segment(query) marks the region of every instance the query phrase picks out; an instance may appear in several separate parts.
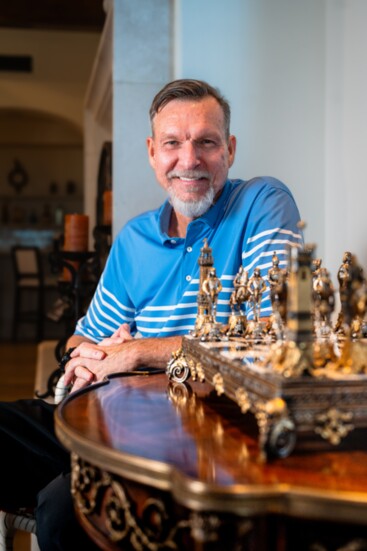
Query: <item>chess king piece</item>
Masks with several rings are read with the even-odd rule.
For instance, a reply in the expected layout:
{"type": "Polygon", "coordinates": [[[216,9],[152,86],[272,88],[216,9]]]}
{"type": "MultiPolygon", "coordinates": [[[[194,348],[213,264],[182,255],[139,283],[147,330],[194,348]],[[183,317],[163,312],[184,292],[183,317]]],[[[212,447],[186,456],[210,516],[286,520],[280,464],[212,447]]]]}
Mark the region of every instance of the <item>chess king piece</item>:
{"type": "Polygon", "coordinates": [[[231,314],[229,317],[228,323],[227,336],[244,336],[246,329],[246,324],[247,320],[242,308],[242,304],[247,301],[249,297],[248,284],[248,273],[241,264],[233,282],[234,290],[231,294],[230,298],[231,314]]]}

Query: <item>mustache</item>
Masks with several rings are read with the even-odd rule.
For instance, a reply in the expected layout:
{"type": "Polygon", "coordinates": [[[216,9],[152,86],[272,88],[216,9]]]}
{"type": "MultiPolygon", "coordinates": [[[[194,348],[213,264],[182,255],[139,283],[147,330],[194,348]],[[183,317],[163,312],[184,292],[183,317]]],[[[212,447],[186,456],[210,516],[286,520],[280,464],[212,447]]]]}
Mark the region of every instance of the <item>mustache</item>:
{"type": "Polygon", "coordinates": [[[194,179],[196,180],[204,178],[206,179],[210,179],[210,175],[207,171],[199,170],[191,170],[181,171],[173,170],[167,173],[167,177],[170,179],[175,178],[183,178],[194,179]]]}

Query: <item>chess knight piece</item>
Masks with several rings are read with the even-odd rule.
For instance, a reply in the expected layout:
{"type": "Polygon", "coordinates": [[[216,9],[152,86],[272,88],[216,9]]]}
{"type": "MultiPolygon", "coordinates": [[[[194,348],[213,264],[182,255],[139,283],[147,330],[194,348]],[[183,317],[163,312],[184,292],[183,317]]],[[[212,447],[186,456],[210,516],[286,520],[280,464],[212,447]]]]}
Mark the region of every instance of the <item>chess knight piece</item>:
{"type": "Polygon", "coordinates": [[[244,336],[246,329],[246,324],[247,320],[242,308],[242,304],[247,301],[249,297],[248,284],[248,273],[241,264],[238,272],[233,280],[234,290],[231,294],[229,303],[231,307],[231,314],[228,323],[227,336],[244,336]]]}

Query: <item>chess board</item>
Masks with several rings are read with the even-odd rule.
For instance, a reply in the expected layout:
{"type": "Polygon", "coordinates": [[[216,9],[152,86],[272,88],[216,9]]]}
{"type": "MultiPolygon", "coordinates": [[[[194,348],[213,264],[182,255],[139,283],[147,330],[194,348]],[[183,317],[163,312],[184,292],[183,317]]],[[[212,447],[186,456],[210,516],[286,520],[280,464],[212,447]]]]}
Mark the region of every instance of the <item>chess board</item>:
{"type": "Polygon", "coordinates": [[[318,368],[313,375],[304,375],[287,377],[273,369],[271,361],[271,350],[269,344],[250,343],[243,338],[230,338],[226,340],[204,341],[187,335],[183,339],[182,351],[173,358],[167,368],[168,377],[181,383],[191,377],[196,380],[210,382],[219,395],[223,394],[237,403],[243,413],[251,412],[256,418],[259,430],[259,448],[266,457],[287,457],[293,450],[298,437],[305,433],[317,439],[324,439],[333,446],[338,446],[355,428],[367,427],[367,374],[350,374],[318,368]]]}

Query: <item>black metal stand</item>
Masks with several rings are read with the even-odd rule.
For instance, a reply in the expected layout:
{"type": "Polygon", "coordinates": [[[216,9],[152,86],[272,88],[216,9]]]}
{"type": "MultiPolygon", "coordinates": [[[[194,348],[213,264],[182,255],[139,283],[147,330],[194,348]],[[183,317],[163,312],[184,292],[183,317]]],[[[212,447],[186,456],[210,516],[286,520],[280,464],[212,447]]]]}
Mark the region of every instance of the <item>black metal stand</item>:
{"type": "MultiPolygon", "coordinates": [[[[69,338],[73,333],[77,322],[85,313],[98,283],[101,272],[101,264],[100,257],[97,251],[78,252],[66,251],[54,251],[50,256],[51,270],[55,273],[61,274],[58,283],[58,288],[60,296],[59,302],[61,303],[61,314],[60,318],[65,324],[65,335],[58,343],[55,350],[55,356],[59,363],[65,351],[65,346],[69,338]]],[[[53,396],[56,384],[62,374],[61,370],[58,368],[51,373],[48,380],[46,392],[41,394],[36,393],[38,398],[45,398],[53,396]]]]}

